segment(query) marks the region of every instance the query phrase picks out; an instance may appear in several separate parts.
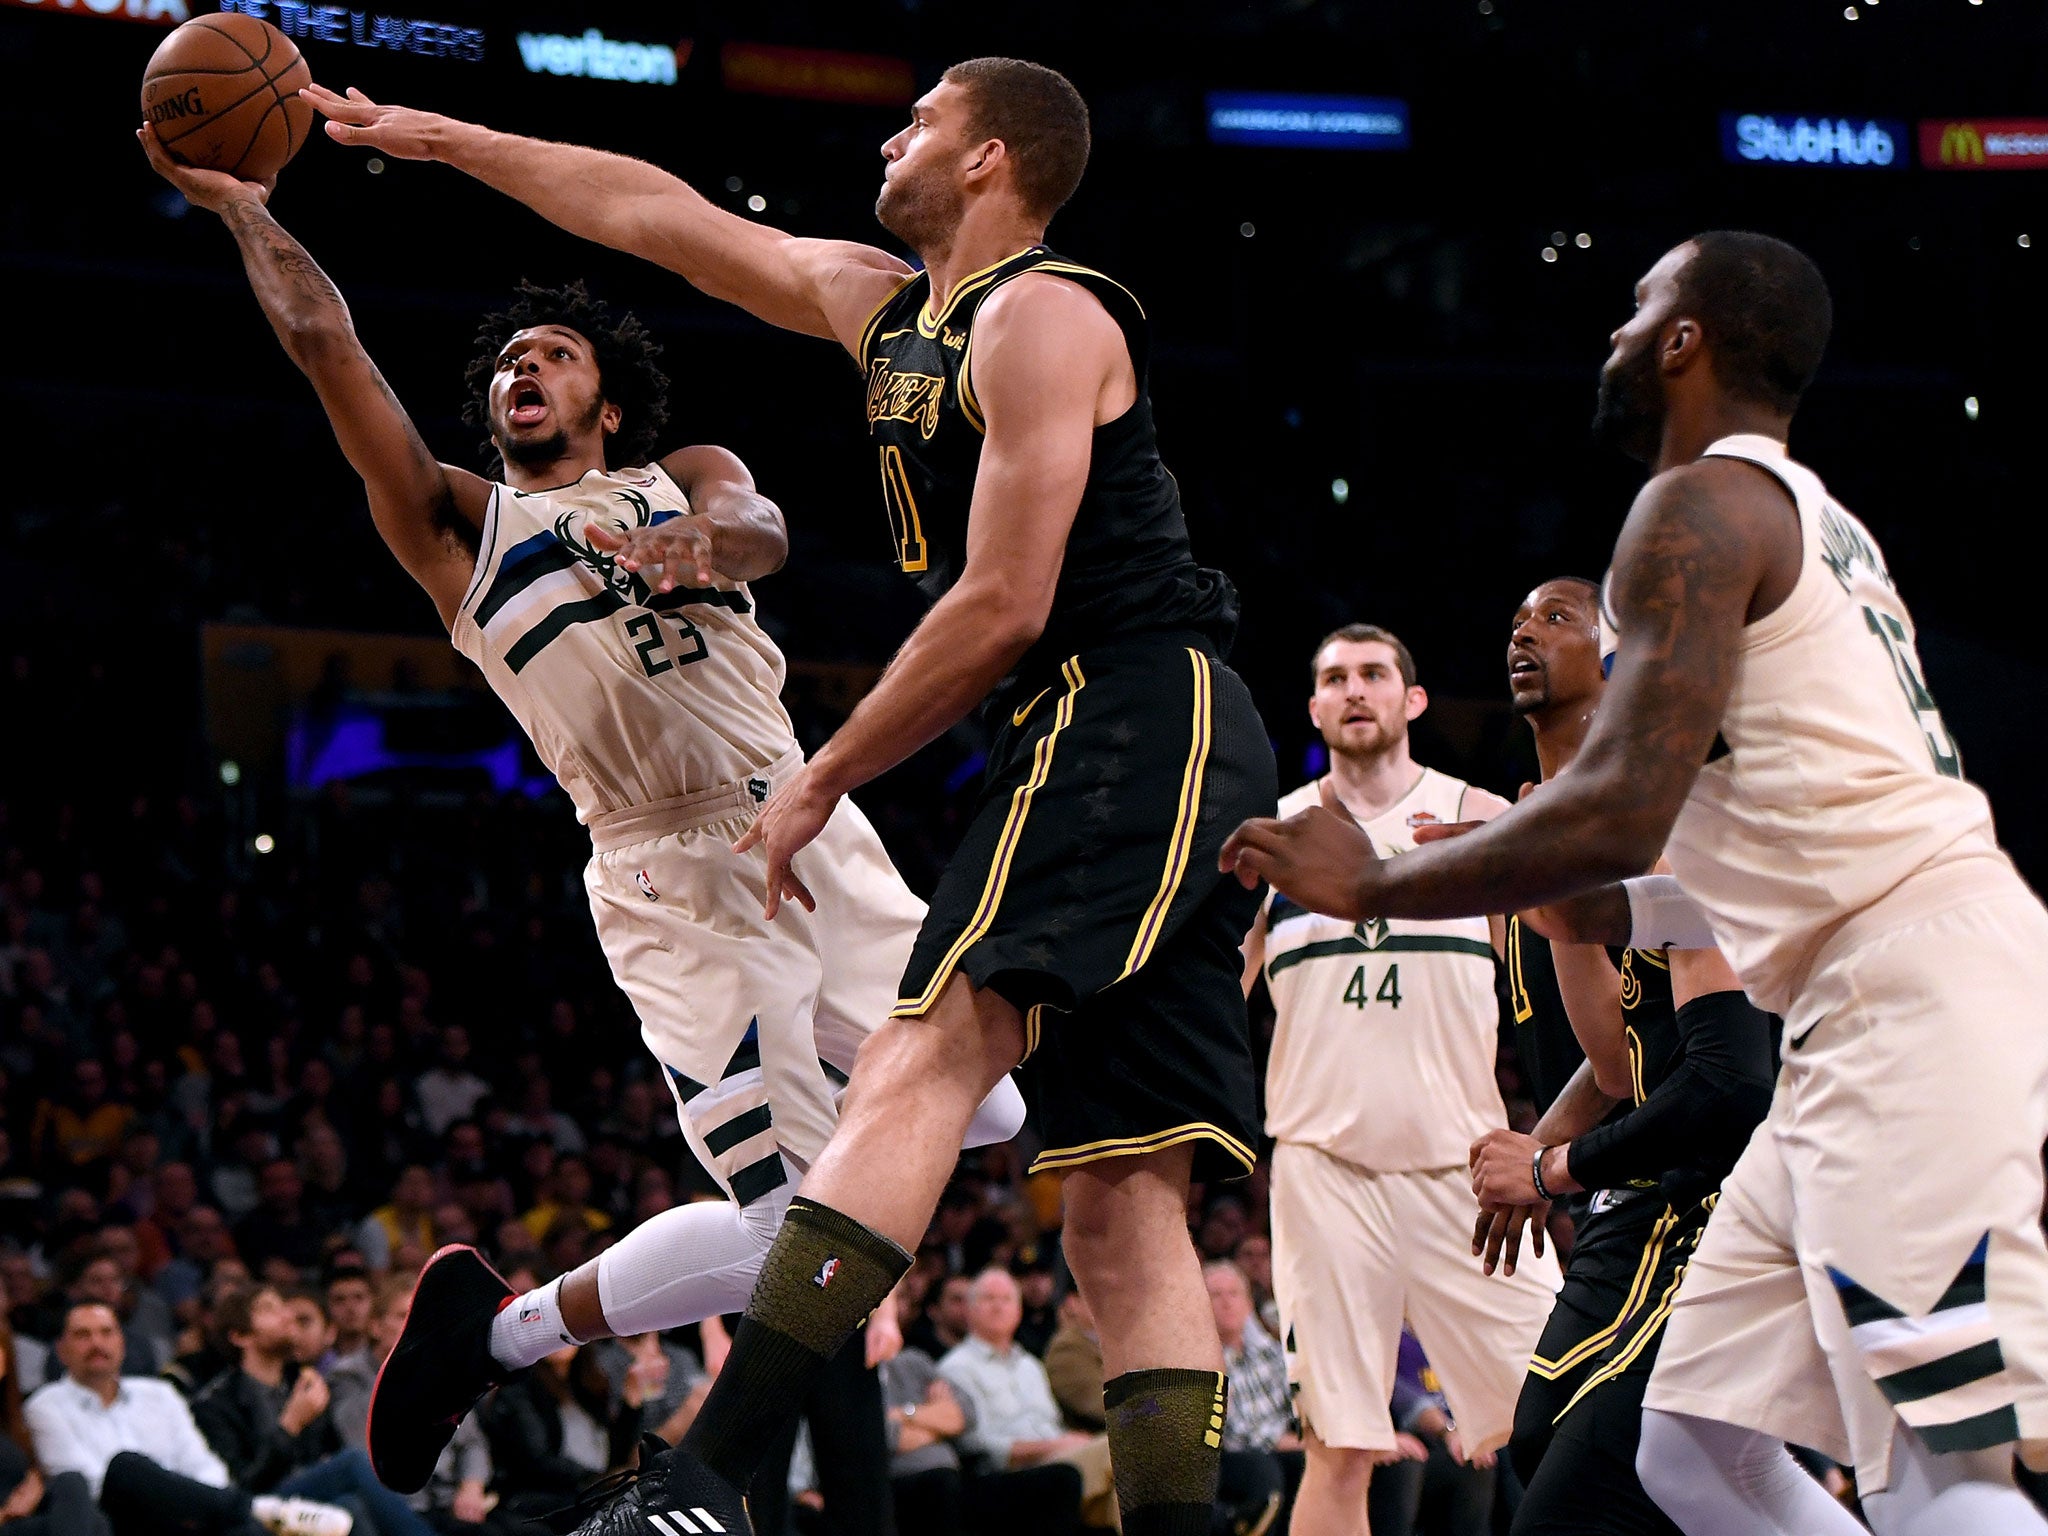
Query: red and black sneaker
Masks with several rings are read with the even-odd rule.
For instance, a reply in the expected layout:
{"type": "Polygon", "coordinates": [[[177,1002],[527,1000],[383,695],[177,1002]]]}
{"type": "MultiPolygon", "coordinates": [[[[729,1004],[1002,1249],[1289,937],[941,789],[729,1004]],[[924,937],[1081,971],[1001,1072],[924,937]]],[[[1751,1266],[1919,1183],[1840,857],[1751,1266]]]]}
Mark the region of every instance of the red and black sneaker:
{"type": "Polygon", "coordinates": [[[453,1244],[437,1251],[426,1263],[413,1290],[408,1318],[373,1387],[366,1426],[369,1458],[380,1481],[395,1492],[409,1494],[425,1487],[462,1418],[485,1393],[511,1376],[490,1354],[491,1321],[516,1293],[474,1247],[453,1244]]]}

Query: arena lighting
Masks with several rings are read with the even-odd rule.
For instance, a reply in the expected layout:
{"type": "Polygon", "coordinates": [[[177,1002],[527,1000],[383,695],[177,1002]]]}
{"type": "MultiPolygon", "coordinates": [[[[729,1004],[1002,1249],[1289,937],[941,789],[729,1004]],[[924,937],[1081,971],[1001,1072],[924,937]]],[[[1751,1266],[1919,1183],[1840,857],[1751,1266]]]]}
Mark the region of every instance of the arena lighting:
{"type": "Polygon", "coordinates": [[[239,764],[235,761],[231,759],[222,761],[218,769],[220,782],[225,786],[233,787],[238,784],[241,778],[241,770],[239,764]]]}
{"type": "Polygon", "coordinates": [[[1238,231],[1241,237],[1248,239],[1254,238],[1256,232],[1255,225],[1249,221],[1240,224],[1238,231]]]}
{"type": "Polygon", "coordinates": [[[1333,480],[1331,484],[1331,494],[1334,503],[1340,506],[1345,505],[1348,501],[1351,488],[1347,478],[1340,477],[1333,480]]]}
{"type": "Polygon", "coordinates": [[[1555,263],[1558,259],[1557,248],[1552,245],[1545,245],[1541,251],[1541,259],[1547,263],[1555,263]]]}
{"type": "Polygon", "coordinates": [[[757,193],[749,196],[746,201],[747,208],[752,211],[757,213],[765,211],[767,207],[767,199],[762,195],[757,193]]]}
{"type": "Polygon", "coordinates": [[[2025,233],[2020,233],[2017,238],[2018,245],[2022,248],[2030,248],[2031,242],[2029,234],[2025,233]]]}
{"type": "Polygon", "coordinates": [[[275,847],[275,840],[270,834],[262,833],[254,837],[252,847],[257,854],[267,854],[273,851],[275,847]]]}
{"type": "Polygon", "coordinates": [[[1964,413],[1967,419],[1974,422],[1979,418],[1980,410],[1979,398],[1973,395],[1966,398],[1964,402],[1964,413]]]}
{"type": "Polygon", "coordinates": [[[1580,232],[1575,236],[1574,243],[1579,249],[1589,249],[1592,243],[1592,238],[1588,232],[1580,232]]]}

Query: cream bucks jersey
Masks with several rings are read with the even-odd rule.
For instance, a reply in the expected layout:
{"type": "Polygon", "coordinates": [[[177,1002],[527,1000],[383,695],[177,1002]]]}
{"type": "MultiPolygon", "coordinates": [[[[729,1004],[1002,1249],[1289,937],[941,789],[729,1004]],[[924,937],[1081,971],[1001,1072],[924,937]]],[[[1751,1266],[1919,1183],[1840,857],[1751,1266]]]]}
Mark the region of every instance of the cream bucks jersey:
{"type": "MultiPolygon", "coordinates": [[[[1901,903],[1914,902],[1914,877],[1940,869],[1949,871],[1928,901],[1944,905],[1958,894],[1952,879],[1978,869],[1991,889],[2011,890],[2015,875],[1994,842],[1990,809],[1983,792],[1964,780],[1959,756],[1924,681],[1909,615],[1869,531],[1774,439],[1744,434],[1716,441],[1705,454],[1750,462],[1779,481],[1796,505],[1802,544],[1801,573],[1783,605],[1742,632],[1732,688],[1713,747],[1674,826],[1665,855],[1684,889],[1706,911],[1720,947],[1760,1009],[1785,1014],[1820,948],[1847,918],[1896,892],[1901,903]]],[[[1620,639],[1603,601],[1603,652],[1610,662],[1620,639]]]]}
{"type": "Polygon", "coordinates": [[[735,582],[658,594],[589,543],[584,530],[593,519],[623,531],[693,514],[684,493],[660,466],[592,471],[570,485],[527,494],[498,484],[489,502],[476,569],[450,634],[454,646],[478,665],[574,803],[580,820],[727,785],[740,785],[796,753],[792,725],[779,699],[785,671],[782,654],[758,623],[749,588],[735,582]]]}
{"type": "MultiPolygon", "coordinates": [[[[1266,1084],[1266,1130],[1278,1140],[1309,1145],[1377,1173],[1465,1167],[1472,1140],[1507,1121],[1495,1076],[1499,1015],[1489,923],[1484,917],[1438,921],[1378,920],[1356,924],[1307,911],[1275,892],[1268,895],[1265,974],[1277,1013],[1266,1084]]],[[[1425,768],[1413,789],[1364,828],[1384,858],[1413,851],[1415,823],[1462,820],[1466,783],[1425,768]]],[[[1311,782],[1280,800],[1282,817],[1319,803],[1319,784],[1311,782]]]]}

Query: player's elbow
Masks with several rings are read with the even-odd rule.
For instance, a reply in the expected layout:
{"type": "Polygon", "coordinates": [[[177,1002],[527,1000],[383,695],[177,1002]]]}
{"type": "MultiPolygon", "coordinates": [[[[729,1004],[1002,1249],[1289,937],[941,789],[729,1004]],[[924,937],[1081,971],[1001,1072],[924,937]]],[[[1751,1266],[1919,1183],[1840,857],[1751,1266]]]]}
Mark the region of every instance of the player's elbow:
{"type": "Polygon", "coordinates": [[[1618,1102],[1633,1102],[1633,1078],[1626,1058],[1619,1061],[1593,1061],[1595,1085],[1604,1096],[1618,1102]]]}
{"type": "Polygon", "coordinates": [[[342,358],[352,355],[360,347],[351,325],[343,318],[318,312],[287,317],[280,328],[281,339],[289,356],[305,372],[312,374],[342,358]]]}

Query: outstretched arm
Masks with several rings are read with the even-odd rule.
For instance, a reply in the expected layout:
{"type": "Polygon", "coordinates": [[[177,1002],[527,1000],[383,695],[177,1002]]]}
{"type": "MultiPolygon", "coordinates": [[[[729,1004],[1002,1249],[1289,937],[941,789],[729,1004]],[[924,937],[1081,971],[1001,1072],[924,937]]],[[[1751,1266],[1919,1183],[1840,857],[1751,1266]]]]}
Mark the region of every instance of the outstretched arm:
{"type": "Polygon", "coordinates": [[[364,481],[375,526],[395,556],[434,601],[444,624],[452,624],[474,565],[473,535],[488,503],[490,488],[479,476],[437,463],[355,334],[348,308],[330,279],[266,209],[268,188],[212,171],[183,167],[171,161],[147,125],[138,134],[153,167],[182,192],[193,205],[218,214],[236,239],[253,292],[288,356],[311,381],[345,455],[364,481]]]}
{"type": "Polygon", "coordinates": [[[881,250],[857,243],[798,238],[717,208],[677,177],[643,161],[589,148],[527,138],[409,108],[375,104],[354,88],[345,96],[312,85],[301,92],[327,119],[330,137],[401,158],[439,160],[514,198],[572,234],[642,257],[674,271],[712,297],[737,305],[775,326],[836,341],[857,354],[861,329],[877,307],[913,273],[907,264],[881,250]]]}
{"type": "Polygon", "coordinates": [[[1786,496],[1748,466],[1725,460],[1705,460],[1660,474],[1641,493],[1618,542],[1610,591],[1624,639],[1604,699],[1570,773],[1482,828],[1383,862],[1315,807],[1287,821],[1249,820],[1227,842],[1219,860],[1250,887],[1263,877],[1304,906],[1342,917],[1442,918],[1533,907],[1645,871],[1659,854],[1714,740],[1734,679],[1735,659],[1750,603],[1797,533],[1786,496]]]}

